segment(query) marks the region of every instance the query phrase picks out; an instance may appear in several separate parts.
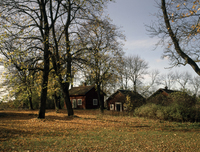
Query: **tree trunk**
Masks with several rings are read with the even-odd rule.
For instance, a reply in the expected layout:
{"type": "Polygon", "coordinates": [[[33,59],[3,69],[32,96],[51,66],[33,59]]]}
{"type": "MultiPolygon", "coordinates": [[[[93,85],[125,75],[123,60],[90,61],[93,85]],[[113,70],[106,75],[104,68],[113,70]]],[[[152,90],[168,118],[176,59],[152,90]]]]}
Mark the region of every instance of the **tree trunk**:
{"type": "MultiPolygon", "coordinates": [[[[67,43],[67,55],[68,53],[67,58],[67,69],[66,76],[67,76],[65,84],[64,82],[63,84],[61,80],[62,85],[61,83],[62,87],[63,85],[62,89],[65,101],[66,107],[67,105],[68,116],[73,116],[74,114],[72,106],[69,95],[69,88],[71,80],[71,67],[72,59],[69,46],[67,43]]],[[[69,43],[69,39],[66,38],[68,41],[69,43]]]]}
{"type": "Polygon", "coordinates": [[[73,116],[74,114],[72,107],[72,106],[69,95],[69,91],[67,91],[69,90],[65,91],[64,95],[65,103],[67,108],[68,114],[68,116],[73,116]]]}
{"type": "Polygon", "coordinates": [[[67,90],[65,93],[64,98],[65,96],[65,103],[67,107],[68,115],[69,116],[73,116],[74,114],[72,106],[69,95],[69,91],[67,90]]]}
{"type": "Polygon", "coordinates": [[[40,4],[40,8],[41,16],[42,17],[40,23],[43,28],[44,28],[43,43],[44,47],[43,64],[44,62],[43,76],[42,89],[41,93],[40,108],[38,118],[45,118],[46,101],[47,97],[47,89],[48,83],[49,67],[49,29],[48,25],[49,26],[46,12],[45,7],[46,4],[45,4],[44,0],[41,0],[40,4]]]}
{"type": "Polygon", "coordinates": [[[56,91],[53,96],[54,96],[54,101],[55,109],[56,113],[57,113],[59,109],[59,105],[58,98],[56,94],[56,91]]]}
{"type": "Polygon", "coordinates": [[[125,84],[125,90],[129,89],[128,88],[128,77],[126,75],[125,84]]]}
{"type": "Polygon", "coordinates": [[[64,99],[66,107],[68,112],[68,116],[73,116],[74,114],[72,106],[69,95],[69,89],[68,91],[69,87],[69,82],[68,84],[66,83],[62,84],[64,83],[59,84],[61,85],[61,87],[64,99]]]}
{"type": "Polygon", "coordinates": [[[60,93],[58,97],[57,95],[58,106],[57,104],[58,109],[62,109],[61,106],[60,102],[61,100],[60,93]]]}
{"type": "Polygon", "coordinates": [[[26,88],[28,93],[29,105],[29,109],[33,110],[32,97],[32,92],[30,86],[26,88]]]}
{"type": "Polygon", "coordinates": [[[47,97],[47,87],[48,83],[49,67],[49,59],[48,55],[49,56],[47,52],[49,51],[43,53],[45,54],[44,57],[45,55],[44,60],[44,65],[43,78],[42,89],[41,96],[40,105],[39,114],[38,118],[45,118],[46,101],[47,97]]]}
{"type": "Polygon", "coordinates": [[[101,113],[104,113],[104,102],[101,97],[100,84],[97,84],[97,91],[98,99],[100,106],[101,113]]]}
{"type": "Polygon", "coordinates": [[[68,16],[65,26],[65,35],[66,45],[67,61],[67,67],[66,78],[66,82],[63,84],[61,80],[62,85],[61,83],[62,87],[63,85],[62,89],[65,101],[65,103],[67,107],[68,112],[68,116],[73,116],[74,114],[72,107],[72,106],[69,95],[69,86],[71,82],[71,77],[72,61],[71,49],[69,37],[70,37],[69,31],[69,27],[71,23],[71,13],[72,9],[71,6],[71,2],[68,0],[69,3],[67,4],[69,5],[68,8],[68,16]]]}
{"type": "Polygon", "coordinates": [[[134,92],[136,92],[136,81],[132,82],[134,83],[134,92]]]}
{"type": "Polygon", "coordinates": [[[121,87],[122,91],[124,88],[123,80],[123,76],[121,75],[120,74],[121,83],[121,87]]]}
{"type": "Polygon", "coordinates": [[[30,89],[29,97],[29,101],[30,107],[28,107],[32,110],[33,110],[32,97],[32,91],[30,89]]]}

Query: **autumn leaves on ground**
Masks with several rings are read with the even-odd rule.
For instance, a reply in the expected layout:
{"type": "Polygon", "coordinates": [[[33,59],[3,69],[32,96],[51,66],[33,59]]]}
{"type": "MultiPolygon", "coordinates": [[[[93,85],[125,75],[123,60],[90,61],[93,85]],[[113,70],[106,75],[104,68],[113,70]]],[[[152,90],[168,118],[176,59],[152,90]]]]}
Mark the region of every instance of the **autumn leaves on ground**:
{"type": "Polygon", "coordinates": [[[61,110],[58,114],[53,110],[47,110],[45,120],[37,119],[38,111],[14,111],[0,110],[0,151],[30,151],[75,151],[149,151],[200,151],[200,123],[179,123],[146,119],[129,116],[123,116],[119,113],[115,113],[107,111],[106,110],[104,115],[100,115],[98,110],[75,110],[75,117],[67,117],[67,110],[61,110]]]}

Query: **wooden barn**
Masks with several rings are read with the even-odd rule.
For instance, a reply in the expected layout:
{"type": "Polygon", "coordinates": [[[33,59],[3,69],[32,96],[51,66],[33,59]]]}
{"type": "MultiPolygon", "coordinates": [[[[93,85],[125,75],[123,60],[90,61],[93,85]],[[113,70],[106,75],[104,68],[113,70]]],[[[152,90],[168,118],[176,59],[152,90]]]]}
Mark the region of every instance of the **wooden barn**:
{"type": "Polygon", "coordinates": [[[118,90],[113,94],[106,100],[107,104],[107,106],[108,110],[121,111],[127,110],[126,104],[125,104],[127,100],[127,96],[131,102],[132,102],[135,107],[135,108],[140,106],[144,104],[145,104],[145,98],[138,93],[133,91],[125,90],[118,90]]]}
{"type": "MultiPolygon", "coordinates": [[[[99,104],[97,92],[94,85],[92,86],[85,86],[73,87],[73,88],[69,90],[70,99],[72,104],[72,108],[77,109],[95,109],[100,107],[100,104],[99,104]]],[[[101,94],[101,99],[105,100],[104,99],[104,95],[106,94],[102,93],[101,92],[102,96],[101,94]]]]}
{"type": "Polygon", "coordinates": [[[159,89],[149,97],[147,99],[147,103],[152,103],[156,104],[167,105],[171,104],[172,101],[168,97],[171,93],[178,92],[178,91],[168,89],[166,86],[165,88],[161,88],[159,89]]]}
{"type": "Polygon", "coordinates": [[[167,96],[172,93],[173,93],[178,91],[168,89],[166,86],[165,88],[161,88],[159,89],[148,98],[156,97],[154,96],[161,94],[165,96],[167,96]]]}

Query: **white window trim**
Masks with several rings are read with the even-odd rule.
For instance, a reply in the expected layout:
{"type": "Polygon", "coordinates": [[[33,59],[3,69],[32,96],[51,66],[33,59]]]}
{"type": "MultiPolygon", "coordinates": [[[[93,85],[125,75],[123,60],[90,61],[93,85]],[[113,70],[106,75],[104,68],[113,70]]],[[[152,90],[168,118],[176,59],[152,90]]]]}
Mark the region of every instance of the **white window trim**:
{"type": "Polygon", "coordinates": [[[93,99],[93,105],[99,105],[98,104],[98,100],[97,99],[93,99]],[[95,103],[96,101],[96,104],[95,103]]]}
{"type": "Polygon", "coordinates": [[[82,99],[77,99],[77,105],[82,105],[82,99]],[[81,101],[81,104],[78,102],[81,101]]]}
{"type": "Polygon", "coordinates": [[[110,110],[114,110],[114,104],[110,104],[110,110]]]}

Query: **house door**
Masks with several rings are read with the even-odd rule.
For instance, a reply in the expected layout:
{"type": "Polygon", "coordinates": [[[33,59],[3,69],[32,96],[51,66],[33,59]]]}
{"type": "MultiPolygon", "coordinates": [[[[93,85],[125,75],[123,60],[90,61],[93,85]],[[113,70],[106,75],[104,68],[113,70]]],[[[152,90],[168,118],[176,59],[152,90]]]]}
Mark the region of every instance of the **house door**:
{"type": "Polygon", "coordinates": [[[72,102],[72,108],[77,108],[77,106],[76,99],[73,99],[72,102]]]}
{"type": "Polygon", "coordinates": [[[120,111],[120,104],[116,104],[116,110],[119,111],[120,111]]]}

